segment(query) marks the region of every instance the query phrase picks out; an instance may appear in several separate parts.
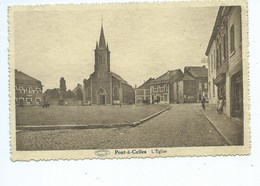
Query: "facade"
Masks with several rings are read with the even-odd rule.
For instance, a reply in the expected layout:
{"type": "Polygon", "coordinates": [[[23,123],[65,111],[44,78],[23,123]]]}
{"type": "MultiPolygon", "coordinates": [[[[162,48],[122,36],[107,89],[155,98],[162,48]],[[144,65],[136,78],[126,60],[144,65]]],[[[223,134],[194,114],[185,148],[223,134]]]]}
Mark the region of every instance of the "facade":
{"type": "Polygon", "coordinates": [[[217,87],[214,83],[215,78],[216,80],[216,43],[217,42],[213,41],[208,53],[208,97],[209,103],[214,105],[214,107],[216,103],[217,105],[218,99],[217,87]]]}
{"type": "Polygon", "coordinates": [[[183,72],[179,69],[175,70],[173,70],[169,71],[152,81],[151,85],[150,86],[150,103],[156,103],[165,104],[174,103],[174,83],[182,73],[183,72]]]}
{"type": "Polygon", "coordinates": [[[150,86],[152,83],[154,79],[155,78],[150,78],[140,86],[139,87],[135,89],[135,104],[150,104],[151,100],[150,102],[150,86]]]}
{"type": "MultiPolygon", "coordinates": [[[[194,78],[195,88],[194,98],[194,102],[201,102],[203,95],[206,99],[208,96],[208,69],[204,66],[201,67],[197,66],[186,66],[184,69],[184,73],[187,74],[193,78],[194,78]]],[[[190,99],[192,99],[191,97],[190,99]]]]}
{"type": "Polygon", "coordinates": [[[187,73],[183,73],[174,83],[174,88],[175,92],[174,95],[174,99],[176,103],[193,103],[197,101],[197,97],[196,88],[195,78],[194,78],[188,74],[187,73]]]}
{"type": "Polygon", "coordinates": [[[104,31],[102,26],[99,40],[96,44],[95,55],[95,59],[94,72],[90,75],[89,79],[84,79],[83,84],[83,105],[101,105],[124,104],[133,104],[135,99],[133,87],[127,83],[124,79],[117,74],[110,71],[110,53],[108,45],[105,41],[104,31]]]}
{"type": "Polygon", "coordinates": [[[16,106],[28,106],[41,105],[42,103],[42,99],[43,95],[42,94],[43,87],[42,82],[20,71],[16,70],[15,71],[15,100],[16,106]]]}
{"type": "MultiPolygon", "coordinates": [[[[242,36],[241,13],[241,6],[230,6],[226,7],[220,7],[218,13],[211,37],[205,54],[209,57],[211,54],[212,50],[215,51],[216,55],[214,59],[216,66],[216,77],[213,82],[217,87],[217,94],[218,98],[222,97],[224,100],[224,112],[229,116],[234,117],[243,118],[243,86],[242,75],[243,77],[242,68],[242,36]]],[[[213,104],[216,100],[212,100],[213,104]]]]}

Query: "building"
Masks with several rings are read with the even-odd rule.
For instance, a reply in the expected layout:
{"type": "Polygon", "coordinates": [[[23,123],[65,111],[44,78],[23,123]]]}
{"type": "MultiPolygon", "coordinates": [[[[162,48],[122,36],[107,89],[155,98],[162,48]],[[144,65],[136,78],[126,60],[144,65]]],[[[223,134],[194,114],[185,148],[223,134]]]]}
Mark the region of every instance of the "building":
{"type": "Polygon", "coordinates": [[[213,104],[214,108],[215,107],[218,101],[218,98],[217,87],[214,83],[214,81],[216,78],[216,41],[213,41],[211,46],[208,52],[208,99],[210,104],[213,104]]]}
{"type": "MultiPolygon", "coordinates": [[[[213,84],[211,79],[209,83],[212,88],[210,88],[212,91],[215,84],[217,87],[217,98],[222,97],[224,100],[224,111],[227,115],[232,117],[243,118],[243,83],[242,50],[242,35],[241,12],[241,6],[223,6],[219,8],[219,9],[213,30],[209,42],[207,49],[205,54],[208,56],[208,63],[213,65],[208,67],[212,70],[213,84]],[[214,79],[214,65],[216,69],[216,74],[214,79]],[[214,55],[211,60],[212,50],[214,55]]],[[[217,100],[211,97],[211,102],[217,104],[217,100]]]]}
{"type": "Polygon", "coordinates": [[[197,102],[201,102],[203,95],[206,99],[208,96],[208,70],[205,66],[199,67],[201,66],[186,66],[184,69],[184,73],[189,75],[190,76],[195,79],[195,90],[194,97],[195,95],[194,101],[197,102]]]}
{"type": "Polygon", "coordinates": [[[154,79],[155,78],[150,78],[140,86],[139,87],[135,89],[135,104],[149,104],[150,102],[150,85],[153,83],[154,79]]]}
{"type": "Polygon", "coordinates": [[[183,72],[179,69],[174,70],[168,71],[167,72],[154,80],[152,82],[150,86],[150,103],[156,103],[165,104],[174,103],[174,83],[182,73],[183,72]]]}
{"type": "Polygon", "coordinates": [[[42,103],[42,99],[43,95],[42,94],[43,87],[42,82],[22,72],[15,69],[15,100],[16,106],[28,106],[39,105],[42,103]]]}
{"type": "Polygon", "coordinates": [[[126,104],[133,104],[135,99],[133,87],[126,82],[122,77],[115,73],[110,71],[110,53],[108,45],[105,41],[103,26],[101,26],[101,30],[100,35],[99,42],[96,43],[95,56],[94,72],[90,75],[89,79],[84,79],[83,84],[84,88],[83,89],[83,104],[86,105],[94,104],[95,105],[111,105],[115,103],[126,104]]]}
{"type": "Polygon", "coordinates": [[[196,88],[195,78],[186,73],[181,74],[183,75],[178,76],[180,77],[174,82],[174,88],[175,92],[174,95],[174,99],[176,103],[193,103],[197,101],[197,97],[196,88]]]}

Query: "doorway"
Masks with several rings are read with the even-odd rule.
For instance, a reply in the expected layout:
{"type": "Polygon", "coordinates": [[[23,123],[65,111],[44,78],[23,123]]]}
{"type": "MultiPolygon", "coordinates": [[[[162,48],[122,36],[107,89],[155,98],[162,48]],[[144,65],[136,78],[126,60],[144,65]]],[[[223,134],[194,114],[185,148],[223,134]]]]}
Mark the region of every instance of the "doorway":
{"type": "Polygon", "coordinates": [[[105,95],[100,95],[100,103],[101,105],[105,105],[105,95]]]}
{"type": "Polygon", "coordinates": [[[242,72],[239,72],[234,75],[233,76],[231,81],[232,85],[232,93],[231,97],[232,101],[232,108],[231,115],[232,117],[243,118],[243,89],[242,76],[242,72]]]}

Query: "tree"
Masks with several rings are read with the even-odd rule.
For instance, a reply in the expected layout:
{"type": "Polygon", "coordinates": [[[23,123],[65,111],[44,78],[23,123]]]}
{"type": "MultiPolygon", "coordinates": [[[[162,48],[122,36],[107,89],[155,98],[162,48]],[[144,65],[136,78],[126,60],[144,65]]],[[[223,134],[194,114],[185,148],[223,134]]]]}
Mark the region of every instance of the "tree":
{"type": "Polygon", "coordinates": [[[66,94],[66,82],[63,76],[60,80],[60,91],[62,99],[63,99],[66,94]]]}

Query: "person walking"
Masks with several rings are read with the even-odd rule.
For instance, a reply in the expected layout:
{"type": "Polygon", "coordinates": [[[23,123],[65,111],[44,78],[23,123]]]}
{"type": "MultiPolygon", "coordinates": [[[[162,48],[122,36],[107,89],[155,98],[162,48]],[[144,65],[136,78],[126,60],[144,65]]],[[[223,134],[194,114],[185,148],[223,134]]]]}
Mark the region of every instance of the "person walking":
{"type": "Polygon", "coordinates": [[[205,109],[205,103],[206,101],[205,96],[203,96],[201,101],[202,105],[202,108],[205,109]]]}
{"type": "Polygon", "coordinates": [[[217,110],[218,114],[222,114],[223,112],[223,108],[224,104],[223,106],[224,102],[223,98],[224,97],[220,96],[218,101],[218,105],[217,110]]]}

